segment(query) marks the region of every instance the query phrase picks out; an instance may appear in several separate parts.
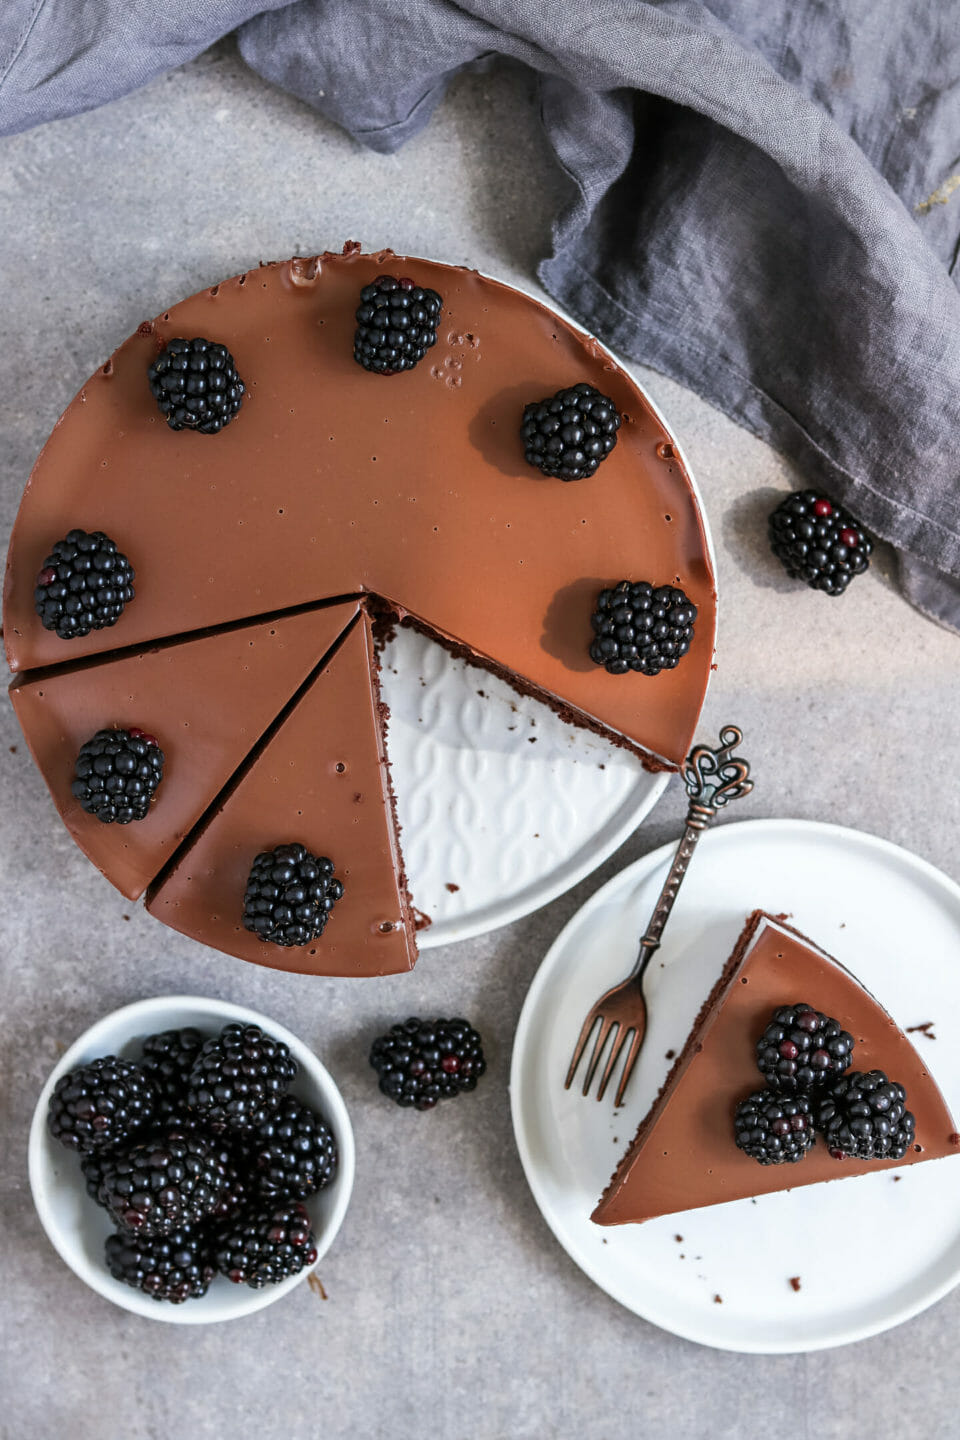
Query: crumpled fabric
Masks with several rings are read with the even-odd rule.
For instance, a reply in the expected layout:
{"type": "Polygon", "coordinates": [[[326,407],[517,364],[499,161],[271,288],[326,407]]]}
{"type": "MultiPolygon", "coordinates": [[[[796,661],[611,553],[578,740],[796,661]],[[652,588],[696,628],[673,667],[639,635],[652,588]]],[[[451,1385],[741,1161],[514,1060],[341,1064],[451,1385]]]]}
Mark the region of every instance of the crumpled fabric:
{"type": "Polygon", "coordinates": [[[560,0],[203,0],[6,0],[0,16],[0,133],[11,133],[110,101],[193,57],[233,29],[245,60],[259,75],[291,92],[377,151],[393,151],[425,125],[451,78],[465,67],[503,55],[531,67],[539,76],[544,130],[570,182],[568,203],[554,221],[554,250],[538,267],[545,289],[618,353],[662,370],[792,457],[810,481],[844,501],[870,530],[897,548],[904,594],[931,618],[960,631],[960,131],[960,30],[954,5],[918,0],[594,0],[583,6],[560,0]]]}

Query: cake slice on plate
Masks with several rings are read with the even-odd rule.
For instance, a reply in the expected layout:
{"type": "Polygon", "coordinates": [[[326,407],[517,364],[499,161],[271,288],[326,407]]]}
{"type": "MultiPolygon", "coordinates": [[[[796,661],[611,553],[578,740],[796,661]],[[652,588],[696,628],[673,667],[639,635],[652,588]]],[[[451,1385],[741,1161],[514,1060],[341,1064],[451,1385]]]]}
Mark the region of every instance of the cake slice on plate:
{"type": "MultiPolygon", "coordinates": [[[[685,1045],[593,1213],[593,1222],[607,1226],[638,1223],[663,1215],[957,1154],[960,1138],[946,1102],[910,1040],[873,996],[837,961],[778,917],[757,910],[750,916],[734,950],[700,1012],[685,1045]],[[866,1160],[842,1154],[820,1134],[799,1160],[789,1163],[762,1163],[736,1146],[734,1118],[741,1101],[765,1088],[756,1050],[776,1010],[786,1007],[833,1018],[853,1042],[851,1056],[845,1040],[838,1043],[839,1067],[826,1083],[836,1085],[841,1067],[848,1077],[878,1071],[906,1091],[905,1107],[915,1121],[915,1130],[906,1121],[904,1154],[866,1160]]],[[[775,1046],[769,1055],[781,1071],[790,1072],[797,1046],[785,1035],[782,1048],[775,1046]]],[[[826,1092],[822,1083],[810,1094],[810,1132],[826,1092]]],[[[795,1099],[789,1078],[786,1091],[769,1090],[772,1099],[791,1109],[795,1099]]]]}

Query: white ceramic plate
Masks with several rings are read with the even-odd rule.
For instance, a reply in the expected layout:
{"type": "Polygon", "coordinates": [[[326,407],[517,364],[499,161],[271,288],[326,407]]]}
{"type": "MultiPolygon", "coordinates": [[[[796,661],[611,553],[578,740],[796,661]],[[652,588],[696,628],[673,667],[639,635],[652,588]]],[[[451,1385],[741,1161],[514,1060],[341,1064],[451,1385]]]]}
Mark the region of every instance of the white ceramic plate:
{"type": "Polygon", "coordinates": [[[751,910],[780,912],[856,974],[904,1028],[932,1022],[933,1039],[919,1031],[912,1037],[956,1116],[960,1116],[960,887],[922,860],[882,839],[813,821],[763,820],[722,826],[702,839],[645,986],[650,1017],[648,1034],[622,1108],[583,1095],[562,1085],[583,1017],[598,995],[628,972],[675,848],[667,845],[625,870],[591,898],[557,938],[533,981],[518,1024],[511,1074],[511,1102],[516,1139],[528,1181],[544,1217],[569,1255],[600,1287],[636,1314],[682,1337],[716,1347],[747,1352],[790,1353],[834,1346],[877,1334],[913,1316],[946,1294],[960,1279],[960,1161],[952,1157],[879,1174],[690,1211],[637,1226],[597,1228],[588,1217],[670,1067],[667,1051],[677,1053],[751,910]]]}
{"type": "Polygon", "coordinates": [[[333,1242],[349,1203],[354,1178],[355,1152],[352,1129],[346,1108],[332,1077],[307,1046],[283,1026],[257,1012],[227,1002],[190,996],[163,996],[136,1002],[103,1017],[67,1050],[50,1075],[39,1098],[31,1126],[28,1150],[29,1178],[35,1206],[46,1233],[63,1260],[86,1284],[110,1301],[146,1318],[181,1324],[202,1324],[245,1316],[276,1301],[305,1279],[314,1267],[258,1291],[216,1276],[205,1296],[179,1304],[157,1301],[113,1278],[104,1263],[104,1241],[113,1228],[106,1211],[88,1197],[77,1154],[61,1146],[47,1131],[46,1118],[50,1097],[59,1076],[96,1057],[111,1055],[139,1059],[141,1041],[150,1034],[191,1026],[211,1036],[233,1021],[258,1026],[287,1045],[300,1068],[289,1092],[321,1113],[331,1128],[338,1144],[338,1169],[329,1186],[304,1202],[313,1222],[319,1261],[333,1242]]]}

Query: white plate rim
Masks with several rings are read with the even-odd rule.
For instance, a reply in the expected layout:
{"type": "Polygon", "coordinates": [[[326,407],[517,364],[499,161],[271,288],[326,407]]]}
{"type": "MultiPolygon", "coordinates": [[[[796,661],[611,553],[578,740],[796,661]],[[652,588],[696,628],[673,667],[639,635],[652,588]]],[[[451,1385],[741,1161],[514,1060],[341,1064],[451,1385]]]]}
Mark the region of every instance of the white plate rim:
{"type": "Polygon", "coordinates": [[[157,996],[131,1002],[101,1017],[68,1047],[48,1076],[36,1103],[27,1144],[28,1177],[34,1206],[44,1232],[60,1258],[76,1276],[106,1300],[142,1318],[177,1324],[196,1325],[219,1323],[253,1314],[278,1300],[309,1276],[334,1242],[349,1205],[355,1177],[356,1145],[348,1112],[336,1082],[305,1042],[278,1022],[248,1007],[208,997],[181,994],[157,996]],[[287,1045],[297,1062],[317,1076],[325,1087],[324,1102],[338,1145],[338,1189],[322,1235],[316,1236],[317,1262],[278,1284],[255,1291],[245,1286],[238,1287],[234,1304],[214,1313],[201,1313],[203,1305],[163,1305],[114,1279],[106,1268],[90,1265],[83,1254],[66,1249],[57,1228],[50,1222],[48,1202],[47,1150],[52,1144],[46,1128],[47,1108],[58,1078],[97,1053],[101,1035],[109,1034],[126,1020],[149,1023],[151,1016],[178,1007],[208,1017],[220,1027],[233,1021],[267,1027],[270,1033],[287,1045]]]}
{"type": "MultiPolygon", "coordinates": [[[[522,1072],[537,1007],[566,944],[567,933],[621,887],[635,887],[671,861],[677,841],[669,842],[622,870],[591,896],[566,924],[548,949],[528,989],[517,1025],[512,1053],[509,1089],[514,1136],[527,1183],[543,1219],[569,1257],[598,1287],[641,1319],[681,1338],[710,1348],[752,1354],[795,1354],[827,1349],[873,1337],[906,1322],[938,1302],[960,1283],[960,1257],[946,1276],[917,1299],[884,1312],[883,1318],[797,1341],[767,1340],[755,1343],[741,1338],[728,1344],[717,1339],[715,1330],[698,1331],[696,1326],[667,1323],[663,1317],[648,1313],[638,1299],[617,1284],[616,1275],[607,1274],[563,1227],[541,1182],[528,1139],[523,1107],[522,1072]]],[[[811,836],[819,834],[847,841],[890,857],[938,888],[960,912],[960,885],[928,861],[886,839],[863,831],[823,821],[771,817],[728,823],[702,838],[708,842],[735,844],[738,831],[766,832],[771,838],[791,832],[811,836]]]]}

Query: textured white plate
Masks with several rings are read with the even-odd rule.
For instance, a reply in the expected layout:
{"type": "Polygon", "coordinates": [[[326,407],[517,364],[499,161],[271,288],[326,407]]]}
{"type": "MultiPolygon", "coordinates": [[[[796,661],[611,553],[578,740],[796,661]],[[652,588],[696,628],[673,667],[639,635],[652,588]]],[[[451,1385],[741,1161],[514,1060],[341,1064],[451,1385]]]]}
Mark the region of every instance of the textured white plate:
{"type": "Polygon", "coordinates": [[[205,1297],[178,1304],[160,1302],[112,1277],[104,1262],[104,1241],[113,1229],[106,1212],[88,1196],[78,1157],[51,1137],[45,1124],[50,1097],[59,1076],[99,1056],[139,1057],[141,1041],[150,1034],[191,1026],[211,1036],[230,1023],[257,1025],[288,1046],[299,1067],[290,1092],[322,1114],[337,1138],[338,1169],[330,1185],[304,1202],[311,1217],[319,1260],[333,1243],[348,1206],[354,1180],[355,1150],[352,1129],[344,1102],[333,1079],[311,1050],[285,1027],[255,1011],[223,1001],[191,996],[159,996],[135,1002],[101,1018],[66,1051],[48,1078],[35,1108],[28,1145],[29,1180],[37,1213],[53,1246],[78,1277],[109,1301],[143,1317],[177,1324],[196,1325],[242,1317],[270,1305],[306,1279],[314,1267],[258,1291],[216,1275],[205,1297]]]}
{"type": "Polygon", "coordinates": [[[603,990],[628,973],[675,847],[664,847],[629,867],[591,898],[557,938],[534,979],[518,1024],[511,1075],[511,1102],[516,1139],[529,1184],[545,1219],[571,1257],[606,1292],[640,1316],[683,1337],[723,1349],[765,1353],[807,1351],[861,1339],[901,1323],[942,1297],[960,1280],[960,1159],[950,1158],[868,1176],[691,1211],[635,1226],[603,1228],[592,1225],[589,1215],[669,1069],[668,1051],[677,1052],[751,910],[787,912],[795,925],[851,969],[905,1028],[933,1021],[933,1039],[918,1031],[913,1038],[956,1116],[960,1114],[960,887],[918,857],[873,836],[815,822],[766,820],[724,825],[702,839],[646,985],[651,1025],[622,1109],[562,1086],[584,1013],[603,990]]]}

